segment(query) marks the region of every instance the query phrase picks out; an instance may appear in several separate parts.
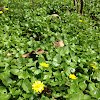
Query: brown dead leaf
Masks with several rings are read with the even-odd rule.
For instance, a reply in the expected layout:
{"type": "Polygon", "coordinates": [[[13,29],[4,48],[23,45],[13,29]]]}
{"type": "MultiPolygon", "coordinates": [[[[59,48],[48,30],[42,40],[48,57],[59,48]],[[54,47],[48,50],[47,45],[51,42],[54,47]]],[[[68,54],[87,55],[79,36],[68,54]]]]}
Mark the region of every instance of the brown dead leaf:
{"type": "Polygon", "coordinates": [[[30,54],[36,53],[35,54],[39,55],[40,52],[40,54],[47,53],[48,55],[48,52],[43,50],[40,49],[42,48],[38,48],[38,51],[33,51],[30,53],[29,53],[22,55],[23,58],[27,58],[26,57],[30,58],[30,54]]]}
{"type": "Polygon", "coordinates": [[[59,48],[64,46],[64,44],[63,40],[59,41],[55,41],[53,48],[54,47],[59,46],[59,48]]]}
{"type": "Polygon", "coordinates": [[[50,20],[55,17],[59,18],[59,20],[61,20],[60,16],[56,14],[52,14],[50,18],[50,20]]]}
{"type": "Polygon", "coordinates": [[[68,84],[72,84],[70,82],[66,82],[68,84]]]}
{"type": "Polygon", "coordinates": [[[49,87],[45,87],[44,90],[45,93],[47,94],[51,94],[52,97],[52,92],[49,87]]]}
{"type": "Polygon", "coordinates": [[[49,54],[47,53],[49,52],[43,50],[36,52],[35,50],[35,52],[38,56],[40,52],[40,54],[46,53],[49,54]]]}
{"type": "Polygon", "coordinates": [[[26,57],[30,58],[29,54],[31,53],[28,53],[21,56],[24,58],[26,58],[26,57]]]}
{"type": "Polygon", "coordinates": [[[41,48],[38,48],[38,51],[41,51],[41,48]]]}
{"type": "Polygon", "coordinates": [[[52,46],[55,47],[59,45],[59,42],[55,41],[54,45],[52,46]]]}
{"type": "Polygon", "coordinates": [[[8,53],[7,56],[9,57],[13,55],[15,53],[8,53]]]}
{"type": "Polygon", "coordinates": [[[38,55],[40,54],[38,53],[43,54],[44,52],[44,50],[39,51],[38,52],[36,51],[34,52],[38,55]]]}
{"type": "Polygon", "coordinates": [[[49,52],[45,51],[46,54],[49,54],[49,52]]]}
{"type": "Polygon", "coordinates": [[[63,47],[64,45],[64,43],[62,39],[60,42],[59,40],[59,47],[63,47]]]}

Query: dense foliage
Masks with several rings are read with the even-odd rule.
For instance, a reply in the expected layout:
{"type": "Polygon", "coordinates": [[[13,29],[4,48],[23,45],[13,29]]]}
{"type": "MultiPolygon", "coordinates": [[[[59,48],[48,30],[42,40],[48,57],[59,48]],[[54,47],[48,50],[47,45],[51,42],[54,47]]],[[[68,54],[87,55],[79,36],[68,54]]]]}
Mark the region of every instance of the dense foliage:
{"type": "Polygon", "coordinates": [[[34,3],[27,0],[0,0],[0,10],[2,11],[0,14],[0,100],[99,100],[100,98],[100,20],[100,1],[98,0],[85,0],[84,12],[84,16],[77,12],[73,3],[73,0],[34,0],[34,3]],[[34,85],[36,81],[40,81],[43,82],[39,85],[45,86],[42,92],[40,93],[35,92],[32,88],[32,84],[34,85]],[[55,42],[59,41],[63,41],[61,47],[57,46],[54,46],[55,42]],[[55,17],[51,17],[52,14],[57,14],[59,18],[55,17]]]}

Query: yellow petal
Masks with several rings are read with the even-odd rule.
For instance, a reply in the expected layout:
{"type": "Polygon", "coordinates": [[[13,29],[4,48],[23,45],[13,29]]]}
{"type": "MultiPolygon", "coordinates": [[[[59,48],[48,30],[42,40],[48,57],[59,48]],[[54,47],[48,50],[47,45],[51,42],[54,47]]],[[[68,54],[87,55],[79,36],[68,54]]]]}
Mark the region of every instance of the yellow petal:
{"type": "Polygon", "coordinates": [[[79,22],[84,22],[81,20],[79,20],[79,22]]]}
{"type": "Polygon", "coordinates": [[[92,66],[96,64],[93,62],[89,64],[92,66]]]}
{"type": "Polygon", "coordinates": [[[97,70],[99,69],[95,66],[91,66],[94,67],[92,68],[97,70]]]}
{"type": "Polygon", "coordinates": [[[40,81],[35,81],[35,83],[33,83],[32,88],[32,89],[38,93],[39,91],[41,93],[44,89],[44,84],[40,81]]]}
{"type": "Polygon", "coordinates": [[[10,10],[7,8],[5,8],[5,10],[10,10]]]}
{"type": "Polygon", "coordinates": [[[73,79],[77,79],[75,75],[74,74],[70,74],[69,78],[73,79]]]}
{"type": "Polygon", "coordinates": [[[41,66],[45,67],[49,67],[49,64],[44,63],[40,63],[41,66]]]}
{"type": "Polygon", "coordinates": [[[0,14],[4,13],[2,12],[4,11],[0,11],[0,14]]]}

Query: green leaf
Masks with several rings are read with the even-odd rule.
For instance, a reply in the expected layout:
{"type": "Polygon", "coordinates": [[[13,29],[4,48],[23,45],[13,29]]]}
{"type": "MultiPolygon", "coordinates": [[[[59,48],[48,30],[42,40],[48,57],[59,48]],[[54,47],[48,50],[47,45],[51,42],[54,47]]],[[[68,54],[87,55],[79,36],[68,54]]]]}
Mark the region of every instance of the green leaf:
{"type": "Polygon", "coordinates": [[[80,74],[80,76],[84,78],[84,79],[89,81],[89,76],[87,75],[80,74]]]}
{"type": "Polygon", "coordinates": [[[8,86],[13,83],[12,79],[8,77],[6,77],[2,79],[3,84],[6,86],[8,86]]]}
{"type": "Polygon", "coordinates": [[[20,70],[18,74],[18,78],[21,79],[21,78],[25,79],[30,77],[28,71],[26,70],[27,71],[20,70]]]}
{"type": "Polygon", "coordinates": [[[64,49],[64,53],[67,54],[69,54],[70,51],[68,46],[67,45],[64,49]]]}
{"type": "Polygon", "coordinates": [[[21,86],[23,82],[23,80],[21,80],[15,85],[21,86]]]}
{"type": "Polygon", "coordinates": [[[96,90],[95,84],[93,83],[89,83],[88,87],[90,91],[96,90]]]}
{"type": "Polygon", "coordinates": [[[73,74],[75,72],[75,68],[73,68],[70,66],[66,66],[65,69],[65,74],[69,76],[69,75],[72,71],[73,74]]]}
{"type": "Polygon", "coordinates": [[[99,98],[100,96],[100,90],[97,88],[96,88],[94,83],[89,83],[89,86],[88,87],[90,91],[88,92],[93,96],[91,97],[99,98]]]}
{"type": "Polygon", "coordinates": [[[38,62],[41,63],[43,62],[44,64],[45,60],[44,55],[43,57],[40,53],[39,55],[38,62]]]}
{"type": "Polygon", "coordinates": [[[61,59],[62,60],[60,55],[58,53],[53,59],[53,61],[59,63],[57,64],[61,63],[61,59]]]}
{"type": "Polygon", "coordinates": [[[34,74],[37,75],[41,73],[41,71],[42,70],[38,69],[34,71],[34,74]]]}
{"type": "Polygon", "coordinates": [[[0,62],[0,67],[5,67],[5,62],[0,62]]]}
{"type": "Polygon", "coordinates": [[[30,98],[32,95],[33,94],[24,94],[23,92],[22,96],[26,99],[30,98]]]}
{"type": "Polygon", "coordinates": [[[10,92],[10,95],[11,93],[14,97],[14,95],[18,95],[21,94],[21,90],[16,87],[12,88],[9,88],[10,92]]]}
{"type": "Polygon", "coordinates": [[[51,78],[52,74],[53,73],[45,72],[43,74],[43,80],[47,80],[51,78]]]}
{"type": "Polygon", "coordinates": [[[53,92],[53,96],[56,98],[63,96],[61,95],[63,94],[58,93],[54,94],[53,92]]]}
{"type": "Polygon", "coordinates": [[[25,92],[26,90],[26,93],[29,93],[32,89],[32,85],[28,79],[25,79],[22,84],[22,87],[25,92]]]}
{"type": "Polygon", "coordinates": [[[11,95],[6,94],[2,94],[1,96],[0,94],[0,100],[9,100],[11,96],[11,95]]]}
{"type": "Polygon", "coordinates": [[[79,87],[83,90],[85,90],[87,86],[87,84],[85,82],[84,80],[84,82],[80,82],[79,85],[79,87]]]}
{"type": "Polygon", "coordinates": [[[59,54],[64,57],[65,55],[66,50],[65,52],[63,47],[61,48],[59,48],[57,49],[59,54]]]}
{"type": "Polygon", "coordinates": [[[57,67],[57,66],[61,65],[59,64],[58,63],[53,61],[52,64],[52,65],[57,67]]]}
{"type": "Polygon", "coordinates": [[[31,63],[27,63],[26,66],[30,66],[28,67],[33,66],[33,62],[29,62],[31,63]]]}
{"type": "Polygon", "coordinates": [[[61,73],[58,71],[54,72],[53,71],[53,75],[55,76],[55,78],[61,79],[61,73]]]}
{"type": "Polygon", "coordinates": [[[100,88],[100,82],[98,82],[97,84],[96,82],[96,87],[99,88],[100,88]]]}
{"type": "Polygon", "coordinates": [[[50,85],[53,86],[59,85],[58,84],[58,82],[53,82],[51,81],[50,85]]]}
{"type": "Polygon", "coordinates": [[[19,96],[20,97],[16,100],[23,100],[24,98],[19,96]]]}
{"type": "Polygon", "coordinates": [[[92,97],[98,98],[96,99],[100,98],[100,90],[98,89],[88,92],[92,95],[92,97]]]}
{"type": "Polygon", "coordinates": [[[70,99],[72,100],[76,100],[74,99],[79,100],[83,100],[83,95],[84,97],[83,93],[79,92],[78,93],[74,93],[72,94],[70,99]]]}
{"type": "Polygon", "coordinates": [[[0,86],[0,94],[8,93],[7,92],[7,91],[5,87],[4,86],[0,86]]]}
{"type": "Polygon", "coordinates": [[[43,95],[40,100],[51,100],[49,98],[43,95]]]}
{"type": "Polygon", "coordinates": [[[10,69],[11,73],[15,75],[18,75],[19,69],[10,69]]]}
{"type": "Polygon", "coordinates": [[[93,79],[98,79],[96,80],[100,81],[100,71],[98,70],[96,71],[95,71],[93,75],[93,79]]]}
{"type": "Polygon", "coordinates": [[[90,96],[85,94],[82,100],[91,100],[91,97],[90,96]]]}
{"type": "Polygon", "coordinates": [[[8,31],[9,31],[9,26],[5,25],[5,30],[8,31]]]}
{"type": "Polygon", "coordinates": [[[52,59],[50,55],[46,54],[46,58],[49,60],[51,60],[52,59]]]}

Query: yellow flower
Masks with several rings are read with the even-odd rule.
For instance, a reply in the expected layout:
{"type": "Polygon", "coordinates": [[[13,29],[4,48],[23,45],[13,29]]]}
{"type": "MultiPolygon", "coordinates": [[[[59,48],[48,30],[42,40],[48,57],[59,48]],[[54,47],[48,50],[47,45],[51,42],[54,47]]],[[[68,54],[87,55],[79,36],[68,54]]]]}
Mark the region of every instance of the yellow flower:
{"type": "Polygon", "coordinates": [[[0,14],[4,13],[2,12],[4,11],[0,11],[0,14]]]}
{"type": "Polygon", "coordinates": [[[5,8],[5,10],[10,10],[7,8],[5,8]]]}
{"type": "Polygon", "coordinates": [[[40,63],[41,66],[45,67],[49,67],[49,64],[44,63],[40,63]]]}
{"type": "Polygon", "coordinates": [[[31,3],[30,5],[32,5],[31,3]]]}
{"type": "Polygon", "coordinates": [[[79,20],[79,22],[84,22],[81,20],[79,20]]]}
{"type": "Polygon", "coordinates": [[[73,79],[77,79],[75,75],[74,74],[70,74],[69,78],[73,79]]]}
{"type": "Polygon", "coordinates": [[[90,66],[94,68],[92,69],[94,69],[98,70],[99,69],[95,66],[90,66]]]}
{"type": "Polygon", "coordinates": [[[35,81],[35,83],[33,83],[32,88],[32,89],[38,93],[39,91],[41,93],[44,89],[44,84],[40,81],[35,81]]]}
{"type": "Polygon", "coordinates": [[[93,62],[89,64],[92,66],[96,64],[93,62]]]}

